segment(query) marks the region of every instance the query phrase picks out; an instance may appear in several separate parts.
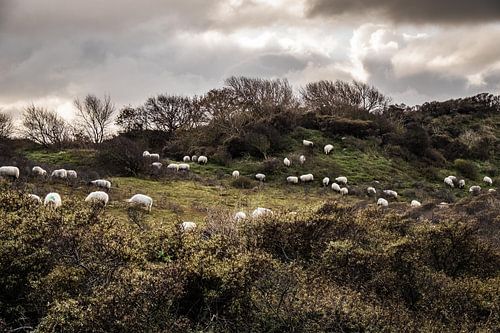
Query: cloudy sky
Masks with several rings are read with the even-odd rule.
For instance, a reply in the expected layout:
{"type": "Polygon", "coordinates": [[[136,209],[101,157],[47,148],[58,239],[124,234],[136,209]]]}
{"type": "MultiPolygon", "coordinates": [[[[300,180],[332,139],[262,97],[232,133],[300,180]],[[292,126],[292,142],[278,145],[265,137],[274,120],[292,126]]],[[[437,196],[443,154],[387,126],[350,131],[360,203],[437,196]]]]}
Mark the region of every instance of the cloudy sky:
{"type": "Polygon", "coordinates": [[[100,95],[109,94],[118,106],[141,103],[149,96],[162,92],[177,94],[199,94],[223,84],[224,78],[233,75],[268,77],[287,77],[295,87],[314,80],[358,79],[374,85],[397,101],[412,105],[431,100],[438,100],[484,92],[500,94],[500,0],[181,0],[42,0],[0,0],[0,110],[17,115],[28,104],[33,103],[55,109],[67,118],[71,117],[73,99],[91,93],[100,95]]]}

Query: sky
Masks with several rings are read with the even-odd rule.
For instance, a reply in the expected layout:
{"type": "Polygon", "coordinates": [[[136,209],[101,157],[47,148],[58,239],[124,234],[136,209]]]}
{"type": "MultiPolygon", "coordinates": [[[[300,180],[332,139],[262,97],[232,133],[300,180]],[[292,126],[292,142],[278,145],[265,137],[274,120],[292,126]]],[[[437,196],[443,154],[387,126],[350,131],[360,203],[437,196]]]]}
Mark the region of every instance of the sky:
{"type": "Polygon", "coordinates": [[[500,93],[500,0],[267,0],[89,0],[0,0],[0,109],[18,118],[27,105],[32,103],[55,110],[69,120],[73,115],[73,100],[90,93],[100,96],[109,94],[117,107],[142,104],[148,97],[160,93],[189,95],[200,94],[223,85],[224,79],[232,75],[241,75],[266,78],[287,77],[296,89],[308,82],[320,80],[359,80],[375,86],[398,103],[413,105],[425,102],[473,95],[480,92],[500,93]]]}

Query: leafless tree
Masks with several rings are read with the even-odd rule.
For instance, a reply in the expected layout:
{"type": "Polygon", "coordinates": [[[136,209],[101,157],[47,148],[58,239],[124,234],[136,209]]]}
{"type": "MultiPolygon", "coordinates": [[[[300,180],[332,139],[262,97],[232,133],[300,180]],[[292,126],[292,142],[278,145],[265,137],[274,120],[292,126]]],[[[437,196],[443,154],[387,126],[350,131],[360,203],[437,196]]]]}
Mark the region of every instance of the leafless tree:
{"type": "Polygon", "coordinates": [[[157,96],[149,98],[143,107],[143,110],[151,120],[155,128],[156,129],[167,133],[170,135],[180,128],[191,128],[197,125],[196,113],[190,98],[182,96],[178,96],[161,94],[157,96]]]}
{"type": "Polygon", "coordinates": [[[101,99],[94,95],[89,94],[82,101],[78,99],[74,100],[74,104],[77,109],[77,113],[80,119],[80,126],[85,132],[92,142],[98,144],[103,142],[103,141],[109,133],[109,129],[113,122],[115,111],[115,107],[111,101],[110,96],[106,95],[103,99],[101,99]]]}
{"type": "Polygon", "coordinates": [[[54,111],[52,111],[33,105],[26,107],[23,116],[23,132],[24,137],[35,142],[48,147],[53,145],[60,146],[69,140],[69,125],[54,111]]]}
{"type": "Polygon", "coordinates": [[[9,138],[12,134],[14,130],[14,126],[13,124],[12,117],[9,115],[4,113],[0,113],[0,138],[5,139],[5,138],[9,138]]]}

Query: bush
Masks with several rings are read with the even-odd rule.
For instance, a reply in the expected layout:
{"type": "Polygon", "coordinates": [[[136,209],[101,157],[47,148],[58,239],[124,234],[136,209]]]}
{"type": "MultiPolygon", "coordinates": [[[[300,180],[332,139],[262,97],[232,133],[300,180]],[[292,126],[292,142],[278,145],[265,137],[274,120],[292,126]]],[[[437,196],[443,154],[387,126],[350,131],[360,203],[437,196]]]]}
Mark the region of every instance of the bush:
{"type": "Polygon", "coordinates": [[[232,180],[231,185],[232,186],[236,188],[243,189],[250,189],[257,185],[256,184],[253,180],[245,176],[241,176],[232,180]]]}
{"type": "Polygon", "coordinates": [[[458,159],[454,161],[454,168],[464,176],[472,180],[476,180],[478,178],[479,174],[478,168],[477,168],[476,164],[470,161],[465,160],[461,159],[458,159]]]}
{"type": "Polygon", "coordinates": [[[144,150],[135,142],[122,136],[118,136],[103,143],[96,157],[99,166],[105,169],[113,175],[130,176],[136,176],[145,168],[145,162],[142,156],[144,150]]]}

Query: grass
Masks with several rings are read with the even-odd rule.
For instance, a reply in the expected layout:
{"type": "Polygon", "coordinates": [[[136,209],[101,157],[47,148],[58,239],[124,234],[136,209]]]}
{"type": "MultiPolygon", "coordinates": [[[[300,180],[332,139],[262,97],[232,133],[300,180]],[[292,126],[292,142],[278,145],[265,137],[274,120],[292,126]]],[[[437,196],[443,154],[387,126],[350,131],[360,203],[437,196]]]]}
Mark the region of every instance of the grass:
{"type": "Polygon", "coordinates": [[[24,154],[26,157],[34,162],[42,164],[56,165],[60,165],[61,167],[68,166],[91,166],[95,164],[95,159],[96,151],[88,149],[70,149],[59,151],[35,150],[25,151],[24,154]]]}

